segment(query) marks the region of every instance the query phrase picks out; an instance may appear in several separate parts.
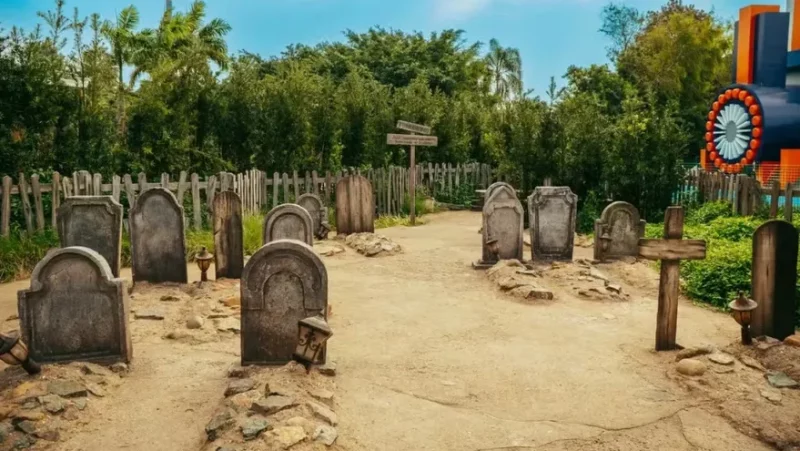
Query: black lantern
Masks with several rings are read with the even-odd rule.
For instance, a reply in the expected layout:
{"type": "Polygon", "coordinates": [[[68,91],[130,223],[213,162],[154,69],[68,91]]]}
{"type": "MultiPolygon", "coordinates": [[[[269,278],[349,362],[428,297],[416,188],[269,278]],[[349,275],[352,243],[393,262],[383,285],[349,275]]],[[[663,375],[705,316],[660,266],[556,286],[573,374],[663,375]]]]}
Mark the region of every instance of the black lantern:
{"type": "Polygon", "coordinates": [[[308,367],[318,361],[319,355],[323,348],[324,344],[333,334],[325,319],[321,314],[316,316],[303,319],[298,322],[298,341],[296,349],[294,353],[294,359],[302,363],[308,367]]]}
{"type": "Polygon", "coordinates": [[[751,299],[745,297],[743,293],[739,292],[738,298],[728,304],[733,312],[733,316],[736,322],[741,325],[741,332],[742,344],[747,345],[753,344],[750,334],[750,326],[752,319],[752,311],[758,307],[758,303],[751,299]]]}
{"type": "Polygon", "coordinates": [[[213,254],[211,254],[207,251],[206,247],[202,247],[201,252],[195,255],[195,259],[199,268],[201,272],[201,282],[207,281],[207,272],[211,264],[213,258],[213,254]]]}
{"type": "Polygon", "coordinates": [[[14,331],[8,335],[0,333],[0,360],[10,365],[21,365],[30,375],[38,374],[41,370],[40,366],[29,357],[29,351],[26,345],[20,338],[18,332],[14,331]]]}

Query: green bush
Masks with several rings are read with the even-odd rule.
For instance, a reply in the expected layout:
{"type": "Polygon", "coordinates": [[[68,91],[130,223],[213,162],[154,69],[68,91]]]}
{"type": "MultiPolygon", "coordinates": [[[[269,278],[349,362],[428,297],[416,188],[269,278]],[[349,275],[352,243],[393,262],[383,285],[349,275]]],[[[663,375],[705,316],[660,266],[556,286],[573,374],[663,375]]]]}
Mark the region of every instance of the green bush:
{"type": "Polygon", "coordinates": [[[604,207],[603,203],[598,195],[594,191],[590,191],[582,203],[580,210],[577,215],[577,227],[579,233],[589,234],[594,232],[594,223],[596,218],[599,218],[604,207]]]}
{"type": "Polygon", "coordinates": [[[689,211],[686,220],[686,224],[706,224],[715,219],[722,217],[728,217],[732,216],[732,209],[731,204],[721,201],[716,202],[708,202],[696,209],[689,211]]]}
{"type": "Polygon", "coordinates": [[[707,237],[713,239],[720,239],[734,241],[746,241],[750,242],[755,231],[764,222],[762,221],[748,217],[719,217],[709,223],[707,227],[707,237]]]}
{"type": "Polygon", "coordinates": [[[751,244],[749,240],[736,242],[725,240],[717,240],[708,242],[707,255],[705,260],[683,261],[681,275],[685,283],[684,288],[687,295],[693,299],[719,307],[726,308],[728,303],[734,298],[739,291],[749,292],[751,280],[751,244]]]}
{"type": "Polygon", "coordinates": [[[54,231],[49,229],[44,232],[29,237],[24,233],[16,230],[8,237],[0,237],[0,282],[6,282],[29,276],[35,266],[45,255],[49,249],[59,247],[58,234],[54,231]]]}

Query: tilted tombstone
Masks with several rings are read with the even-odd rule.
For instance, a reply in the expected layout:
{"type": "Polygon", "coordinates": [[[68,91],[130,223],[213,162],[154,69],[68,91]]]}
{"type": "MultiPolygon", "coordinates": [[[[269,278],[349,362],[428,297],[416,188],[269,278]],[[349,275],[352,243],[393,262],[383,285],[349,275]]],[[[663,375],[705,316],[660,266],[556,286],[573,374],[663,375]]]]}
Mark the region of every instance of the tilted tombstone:
{"type": "Polygon", "coordinates": [[[781,220],[772,220],[761,225],[754,234],[753,241],[752,280],[752,298],[759,304],[752,314],[751,334],[756,337],[764,335],[783,340],[787,337],[794,334],[796,318],[796,294],[798,247],[798,232],[791,223],[781,220]]]}
{"type": "Polygon", "coordinates": [[[646,222],[640,219],[639,211],[630,203],[618,201],[610,204],[603,211],[600,218],[595,221],[594,230],[595,235],[594,250],[594,260],[600,260],[628,256],[639,256],[638,242],[644,235],[646,222]]]}
{"type": "Polygon", "coordinates": [[[234,191],[223,191],[214,197],[213,204],[213,219],[214,251],[216,278],[240,279],[244,265],[243,238],[242,205],[240,197],[234,191]]]}
{"type": "MultiPolygon", "coordinates": [[[[318,315],[327,316],[328,277],[326,269],[320,258],[308,244],[294,240],[279,240],[271,242],[260,249],[248,260],[243,273],[241,285],[241,353],[243,366],[252,364],[273,365],[284,364],[292,360],[298,337],[298,320],[318,315]]],[[[321,354],[321,362],[325,361],[325,350],[321,354]]]]}
{"type": "Polygon", "coordinates": [[[523,261],[523,217],[524,213],[522,205],[517,198],[515,190],[509,187],[502,186],[494,189],[491,196],[486,199],[483,209],[482,246],[482,259],[472,265],[478,269],[484,269],[492,266],[500,260],[513,259],[523,261]]]}
{"type": "Polygon", "coordinates": [[[313,224],[311,216],[307,210],[296,204],[282,204],[275,207],[267,213],[263,226],[262,237],[262,243],[267,244],[273,241],[285,239],[297,240],[313,246],[313,224]]]}
{"type": "Polygon", "coordinates": [[[316,194],[307,193],[298,197],[296,203],[308,211],[312,219],[312,228],[314,235],[319,239],[325,239],[328,231],[327,227],[321,228],[322,224],[327,224],[327,209],[321,200],[316,194]]]}
{"type": "Polygon", "coordinates": [[[576,222],[577,197],[568,187],[537,187],[528,199],[532,260],[571,260],[573,255],[574,238],[576,222]]]}
{"type": "Polygon", "coordinates": [[[129,362],[132,357],[131,337],[128,326],[129,309],[124,280],[114,277],[106,260],[94,250],[84,247],[67,247],[49,252],[36,266],[31,277],[31,288],[18,292],[18,309],[23,339],[30,348],[31,357],[37,362],[54,362],[76,360],[122,361],[129,362]]]}
{"type": "Polygon", "coordinates": [[[188,278],[187,271],[185,241],[184,210],[170,191],[164,188],[151,188],[137,198],[129,214],[131,233],[132,274],[134,283],[140,281],[155,283],[168,282],[187,283],[188,278]]]}
{"type": "Polygon", "coordinates": [[[120,263],[123,207],[110,196],[77,196],[66,198],[58,210],[57,215],[58,220],[57,224],[61,247],[81,246],[96,250],[108,263],[115,278],[120,274],[120,263]]]}
{"type": "Polygon", "coordinates": [[[336,185],[336,229],[338,235],[346,235],[365,232],[374,233],[375,201],[371,182],[363,176],[357,175],[350,175],[340,180],[336,185]]]}

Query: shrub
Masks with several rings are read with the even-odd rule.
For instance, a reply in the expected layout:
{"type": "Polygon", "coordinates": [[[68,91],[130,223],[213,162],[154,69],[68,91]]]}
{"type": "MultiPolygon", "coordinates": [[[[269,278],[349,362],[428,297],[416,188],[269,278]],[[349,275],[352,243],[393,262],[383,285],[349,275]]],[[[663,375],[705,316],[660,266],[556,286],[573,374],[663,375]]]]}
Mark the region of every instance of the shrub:
{"type": "Polygon", "coordinates": [[[58,234],[54,231],[49,229],[44,232],[28,236],[16,229],[9,237],[0,237],[0,282],[6,282],[29,276],[38,262],[44,257],[48,250],[59,247],[58,234]]]}
{"type": "Polygon", "coordinates": [[[751,260],[752,248],[749,240],[737,242],[725,240],[717,240],[708,243],[707,255],[705,260],[683,261],[681,275],[685,283],[685,293],[691,298],[720,307],[726,308],[728,303],[737,295],[739,291],[749,292],[751,280],[751,260]]]}
{"type": "Polygon", "coordinates": [[[732,214],[732,208],[729,203],[722,201],[710,202],[704,204],[698,208],[689,212],[686,218],[686,223],[691,224],[705,224],[715,219],[722,217],[730,217],[732,214]]]}
{"type": "Polygon", "coordinates": [[[580,210],[577,215],[577,228],[579,233],[589,234],[594,232],[594,227],[595,219],[600,217],[604,206],[600,198],[594,191],[590,191],[587,195],[581,206],[580,210]]]}

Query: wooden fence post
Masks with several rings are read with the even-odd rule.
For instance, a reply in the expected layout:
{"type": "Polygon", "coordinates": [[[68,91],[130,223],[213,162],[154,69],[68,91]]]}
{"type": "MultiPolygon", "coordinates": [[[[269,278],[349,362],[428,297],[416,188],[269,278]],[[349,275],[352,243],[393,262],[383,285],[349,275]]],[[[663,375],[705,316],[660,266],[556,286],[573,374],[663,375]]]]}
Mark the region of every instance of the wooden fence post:
{"type": "Polygon", "coordinates": [[[787,183],[785,193],[785,212],[784,210],[785,217],[786,222],[792,222],[793,214],[793,184],[791,183],[787,183]]]}
{"type": "Polygon", "coordinates": [[[33,174],[31,177],[31,185],[32,197],[33,197],[37,231],[43,231],[45,226],[44,216],[41,187],[38,174],[33,174]]]}
{"type": "Polygon", "coordinates": [[[134,208],[134,204],[136,199],[136,193],[135,188],[132,181],[132,177],[128,174],[123,175],[123,181],[125,189],[128,205],[129,210],[134,208]]]}
{"type": "Polygon", "coordinates": [[[34,230],[33,225],[32,213],[31,208],[30,201],[28,193],[28,184],[25,177],[24,173],[19,173],[19,192],[21,197],[21,201],[23,209],[23,213],[26,225],[26,229],[28,234],[32,234],[34,230]]]}
{"type": "Polygon", "coordinates": [[[197,173],[192,173],[191,178],[192,205],[193,209],[193,225],[196,230],[200,230],[202,227],[202,223],[201,208],[200,203],[201,201],[200,194],[199,177],[197,173]]]}
{"type": "Polygon", "coordinates": [[[54,172],[52,175],[51,207],[51,226],[54,230],[57,229],[57,211],[60,205],[60,200],[61,178],[59,172],[54,172]]]}
{"type": "Polygon", "coordinates": [[[773,180],[771,192],[770,217],[770,219],[775,219],[778,213],[780,192],[780,185],[778,180],[773,180]]]}
{"type": "Polygon", "coordinates": [[[179,178],[176,195],[179,205],[183,205],[183,201],[185,196],[186,188],[187,188],[186,183],[188,175],[186,171],[180,171],[179,178]]]}
{"type": "Polygon", "coordinates": [[[273,202],[271,206],[272,209],[278,205],[279,191],[279,173],[274,171],[273,176],[273,202]]]}
{"type": "Polygon", "coordinates": [[[117,175],[113,175],[112,178],[112,194],[111,194],[115,201],[119,202],[120,198],[121,190],[120,181],[121,183],[121,178],[117,175]]]}
{"type": "Polygon", "coordinates": [[[139,194],[140,195],[144,193],[147,189],[147,184],[146,175],[142,172],[138,174],[139,194]]]}
{"type": "Polygon", "coordinates": [[[2,186],[3,190],[2,195],[2,210],[0,210],[0,236],[8,237],[10,233],[10,212],[11,202],[10,198],[12,183],[10,176],[4,176],[2,180],[2,186]]]}
{"type": "Polygon", "coordinates": [[[289,180],[288,175],[285,171],[282,175],[282,182],[284,203],[289,203],[290,199],[289,186],[289,180]]]}

